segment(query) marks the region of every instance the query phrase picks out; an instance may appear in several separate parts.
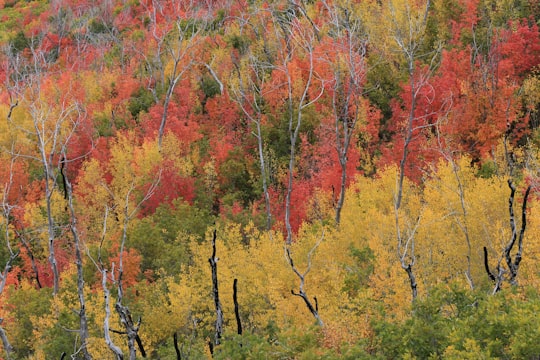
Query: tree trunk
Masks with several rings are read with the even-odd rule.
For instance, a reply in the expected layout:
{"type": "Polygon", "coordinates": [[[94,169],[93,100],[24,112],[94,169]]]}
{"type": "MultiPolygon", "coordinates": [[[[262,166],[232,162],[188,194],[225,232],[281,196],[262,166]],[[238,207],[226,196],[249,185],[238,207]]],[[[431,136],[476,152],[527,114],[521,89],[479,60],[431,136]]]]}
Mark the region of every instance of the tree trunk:
{"type": "Polygon", "coordinates": [[[235,315],[236,320],[237,324],[237,333],[238,335],[242,335],[242,328],[241,319],[239,311],[239,306],[237,298],[237,285],[238,279],[235,278],[233,284],[233,299],[235,315]]]}
{"type": "Polygon", "coordinates": [[[61,168],[61,173],[65,188],[65,194],[67,198],[70,217],[70,229],[73,236],[76,257],[77,279],[77,290],[80,308],[79,311],[80,327],[79,332],[81,343],[81,349],[84,359],[88,360],[93,359],[87,349],[87,342],[89,337],[88,326],[88,321],[86,313],[84,290],[83,261],[81,251],[81,244],[77,227],[77,219],[73,204],[73,199],[72,186],[67,176],[64,172],[65,160],[63,160],[61,168]]]}
{"type": "Polygon", "coordinates": [[[213,233],[212,244],[212,254],[209,260],[210,266],[211,266],[213,290],[212,290],[215,307],[216,315],[214,343],[215,347],[220,344],[223,330],[223,312],[219,297],[218,281],[217,270],[217,266],[218,258],[216,258],[216,229],[213,233]]]}

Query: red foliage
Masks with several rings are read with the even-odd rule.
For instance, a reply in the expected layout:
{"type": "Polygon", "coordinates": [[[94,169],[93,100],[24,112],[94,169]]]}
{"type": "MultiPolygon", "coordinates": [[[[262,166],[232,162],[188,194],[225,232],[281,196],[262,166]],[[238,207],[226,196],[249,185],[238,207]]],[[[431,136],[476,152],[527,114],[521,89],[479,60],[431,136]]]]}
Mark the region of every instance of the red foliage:
{"type": "MultiPolygon", "coordinates": [[[[500,31],[492,40],[492,46],[484,56],[479,56],[476,50],[469,47],[443,51],[441,64],[435,76],[430,79],[426,77],[426,72],[419,69],[414,82],[420,85],[417,91],[413,125],[413,141],[408,145],[410,154],[408,160],[407,175],[420,179],[421,169],[427,164],[433,164],[440,155],[440,151],[448,147],[468,153],[475,159],[481,159],[497,146],[498,141],[506,134],[517,143],[528,131],[528,117],[520,118],[521,104],[516,92],[524,74],[540,62],[540,37],[537,25],[529,26],[526,20],[516,24],[511,24],[509,29],[500,31]]],[[[392,130],[396,133],[393,143],[383,151],[383,163],[389,159],[397,163],[402,158],[406,126],[412,101],[410,84],[405,84],[400,95],[402,102],[394,101],[393,106],[394,115],[392,130]]]]}
{"type": "MultiPolygon", "coordinates": [[[[141,262],[142,258],[140,254],[134,249],[129,249],[122,251],[122,262],[123,266],[122,279],[122,284],[127,287],[137,284],[139,275],[141,274],[140,267],[141,262]]],[[[111,253],[114,253],[116,255],[110,257],[109,261],[110,263],[110,269],[114,268],[114,276],[117,281],[119,276],[120,253],[118,244],[116,244],[111,247],[111,253]]]]}
{"type": "Polygon", "coordinates": [[[229,97],[227,93],[223,95],[214,97],[207,99],[205,107],[208,121],[215,126],[216,124],[227,133],[231,133],[238,132],[241,126],[239,113],[237,105],[229,97]]]}
{"type": "Polygon", "coordinates": [[[540,35],[538,25],[534,24],[531,26],[526,19],[519,22],[509,24],[509,29],[502,32],[498,52],[500,53],[501,59],[498,67],[499,77],[505,79],[518,77],[522,76],[525,72],[540,64],[540,35]]]}
{"type": "Polygon", "coordinates": [[[191,204],[195,197],[195,179],[192,177],[186,177],[179,174],[179,170],[175,167],[172,160],[165,160],[162,164],[160,181],[152,197],[142,204],[142,208],[139,216],[143,217],[153,213],[157,207],[163,204],[171,204],[176,199],[180,197],[191,204]]]}
{"type": "Polygon", "coordinates": [[[16,161],[14,162],[5,164],[4,166],[0,167],[0,184],[2,184],[0,190],[5,198],[3,200],[12,205],[24,203],[23,199],[27,195],[29,179],[28,176],[28,164],[21,161],[16,161]]]}
{"type": "MultiPolygon", "coordinates": [[[[40,285],[43,287],[53,287],[53,274],[51,266],[47,258],[38,258],[36,254],[32,254],[34,257],[33,261],[38,275],[40,285]]],[[[23,277],[34,282],[36,278],[36,273],[32,265],[32,258],[25,247],[21,247],[20,252],[21,263],[20,268],[17,272],[17,277],[23,277]]],[[[64,248],[62,243],[66,241],[64,240],[57,239],[55,243],[55,257],[58,269],[61,274],[70,264],[70,256],[67,249],[64,248]]]]}

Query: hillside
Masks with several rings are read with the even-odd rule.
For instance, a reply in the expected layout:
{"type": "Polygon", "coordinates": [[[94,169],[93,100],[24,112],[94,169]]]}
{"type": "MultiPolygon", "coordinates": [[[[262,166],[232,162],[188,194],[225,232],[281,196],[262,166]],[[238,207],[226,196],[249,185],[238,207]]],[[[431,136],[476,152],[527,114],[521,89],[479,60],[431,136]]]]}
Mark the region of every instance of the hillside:
{"type": "Polygon", "coordinates": [[[540,1],[536,0],[294,0],[260,1],[207,0],[3,1],[0,5],[0,352],[5,359],[188,359],[313,359],[480,358],[531,359],[539,357],[540,262],[540,1]]]}

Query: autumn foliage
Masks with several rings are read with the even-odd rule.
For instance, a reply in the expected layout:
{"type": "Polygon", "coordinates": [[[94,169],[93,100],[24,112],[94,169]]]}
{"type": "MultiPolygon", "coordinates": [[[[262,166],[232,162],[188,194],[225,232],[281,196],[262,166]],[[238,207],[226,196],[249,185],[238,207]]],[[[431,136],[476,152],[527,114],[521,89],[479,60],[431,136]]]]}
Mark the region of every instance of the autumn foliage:
{"type": "Polygon", "coordinates": [[[540,278],[536,266],[540,258],[539,174],[540,118],[540,5],[538,1],[437,0],[211,1],[0,1],[0,348],[5,359],[96,358],[147,358],[346,358],[535,358],[540,356],[538,322],[540,278]],[[211,278],[217,273],[223,318],[222,333],[218,333],[216,291],[211,278]],[[210,260],[214,230],[218,262],[210,260]]]}

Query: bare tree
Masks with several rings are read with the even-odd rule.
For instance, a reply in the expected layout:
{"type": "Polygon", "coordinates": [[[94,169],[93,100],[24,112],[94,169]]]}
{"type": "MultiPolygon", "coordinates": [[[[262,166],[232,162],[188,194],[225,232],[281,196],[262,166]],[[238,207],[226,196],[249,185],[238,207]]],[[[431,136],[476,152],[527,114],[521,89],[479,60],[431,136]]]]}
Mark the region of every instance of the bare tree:
{"type": "Polygon", "coordinates": [[[290,266],[292,270],[299,279],[299,291],[297,292],[291,289],[291,294],[295,296],[301,297],[305,303],[308,309],[316,320],[318,325],[322,327],[324,324],[319,314],[318,303],[317,297],[313,297],[313,302],[309,297],[305,289],[305,281],[306,277],[311,270],[312,262],[312,258],[315,251],[318,247],[322,241],[324,237],[324,230],[320,238],[314,245],[310,250],[307,255],[307,264],[306,268],[304,272],[300,272],[296,266],[293,260],[291,253],[291,248],[289,245],[285,245],[285,253],[287,261],[290,266]]]}
{"type": "Polygon", "coordinates": [[[335,224],[340,225],[341,212],[344,203],[347,180],[347,169],[349,150],[356,134],[357,123],[360,117],[361,105],[360,100],[364,91],[363,83],[366,72],[366,56],[368,37],[361,20],[351,13],[352,5],[349,1],[344,4],[330,3],[326,1],[322,3],[326,8],[334,39],[333,48],[343,56],[343,61],[336,59],[334,53],[328,54],[333,73],[331,81],[333,86],[332,97],[332,106],[334,121],[335,146],[341,170],[341,177],[338,197],[335,203],[335,224]]]}
{"type": "Polygon", "coordinates": [[[43,169],[49,258],[53,276],[53,294],[57,294],[59,290],[59,271],[55,251],[55,242],[60,225],[55,220],[52,208],[53,194],[64,185],[57,182],[62,164],[61,155],[66,153],[71,140],[85,116],[84,110],[79,102],[73,95],[73,89],[65,89],[54,91],[49,90],[46,96],[43,87],[47,77],[56,75],[48,72],[51,65],[48,53],[41,48],[41,38],[35,37],[29,40],[29,56],[23,56],[12,49],[8,49],[9,60],[7,66],[11,75],[12,83],[9,87],[11,100],[11,109],[8,120],[13,128],[35,141],[36,154],[28,154],[20,155],[38,162],[43,169]],[[18,104],[22,105],[31,118],[33,128],[27,128],[10,120],[11,112],[18,104]]]}
{"type": "Polygon", "coordinates": [[[253,136],[257,139],[257,147],[263,192],[265,202],[266,220],[266,230],[270,232],[272,225],[272,213],[270,200],[268,179],[269,179],[268,169],[265,157],[264,150],[265,146],[262,131],[262,119],[264,115],[264,98],[267,95],[264,90],[268,72],[275,66],[259,58],[251,52],[248,56],[248,73],[250,74],[244,82],[242,73],[245,73],[246,69],[237,68],[238,82],[238,87],[232,87],[233,97],[240,107],[242,111],[255,128],[252,132],[253,136]]]}
{"type": "MultiPolygon", "coordinates": [[[[96,262],[88,252],[88,255],[100,272],[102,277],[102,287],[104,294],[104,307],[105,313],[103,325],[105,342],[114,355],[117,360],[123,360],[124,356],[123,352],[113,341],[111,337],[111,330],[110,326],[111,312],[110,308],[111,298],[111,294],[107,284],[108,278],[108,269],[103,263],[101,256],[102,247],[106,237],[109,212],[109,208],[106,204],[104,212],[104,216],[102,228],[101,242],[98,251],[98,257],[96,262]]],[[[113,264],[111,273],[111,279],[114,283],[114,264],[113,264]]]]}
{"type": "Polygon", "coordinates": [[[403,153],[399,165],[399,169],[394,198],[394,206],[397,243],[397,253],[401,266],[406,272],[409,279],[413,301],[417,296],[417,283],[413,268],[416,262],[415,249],[415,234],[419,224],[420,217],[414,222],[408,221],[406,228],[402,229],[401,220],[404,178],[410,149],[410,145],[413,140],[415,132],[426,126],[432,126],[420,123],[419,120],[423,120],[426,116],[418,117],[416,113],[416,108],[421,89],[426,85],[431,69],[424,73],[419,73],[415,68],[422,42],[431,0],[427,0],[423,12],[415,16],[409,4],[405,4],[404,14],[398,14],[391,1],[388,2],[393,26],[392,35],[398,47],[404,56],[407,66],[411,99],[405,124],[403,149],[403,153]],[[400,16],[406,16],[406,28],[401,27],[398,20],[400,16]]]}
{"type": "Polygon", "coordinates": [[[522,208],[521,227],[518,236],[516,225],[514,211],[514,200],[516,188],[512,180],[508,179],[508,185],[511,192],[508,200],[509,212],[509,219],[511,231],[511,237],[498,260],[495,274],[490,269],[488,258],[488,252],[486,247],[484,247],[484,265],[489,278],[494,282],[493,294],[497,293],[501,289],[502,283],[506,280],[512,285],[517,285],[517,277],[519,268],[523,254],[523,240],[527,222],[526,213],[527,215],[527,203],[529,194],[531,189],[531,185],[527,186],[523,199],[522,208]],[[516,243],[517,240],[517,250],[512,259],[512,251],[516,243]],[[507,266],[506,270],[501,264],[504,258],[507,266]]]}
{"type": "Polygon", "coordinates": [[[151,3],[143,3],[147,10],[149,21],[150,40],[154,48],[152,53],[135,49],[142,58],[149,75],[147,82],[147,87],[151,92],[156,103],[160,103],[160,93],[164,91],[163,103],[163,111],[158,133],[158,143],[161,147],[168,115],[169,105],[172,99],[174,91],[177,85],[196,62],[194,56],[194,50],[201,41],[201,35],[206,29],[208,19],[196,15],[198,8],[193,1],[184,2],[180,1],[170,1],[151,0],[151,3]],[[180,10],[188,10],[186,12],[180,10]]]}
{"type": "Polygon", "coordinates": [[[300,134],[304,113],[306,109],[317,101],[324,93],[323,79],[315,71],[315,61],[314,48],[316,40],[316,35],[311,27],[303,26],[299,19],[290,14],[284,17],[283,15],[278,16],[274,13],[276,29],[281,29],[281,34],[276,34],[277,38],[282,40],[284,48],[280,51],[275,70],[283,73],[285,80],[282,86],[286,88],[286,115],[288,119],[289,151],[289,160],[285,200],[285,225],[287,234],[286,244],[291,245],[293,233],[290,221],[291,211],[291,197],[293,190],[296,162],[296,149],[300,134]],[[298,80],[293,78],[289,68],[290,63],[294,56],[305,56],[308,66],[300,91],[295,90],[293,84],[298,80]],[[309,95],[313,87],[318,85],[320,88],[319,93],[314,96],[309,95]]]}
{"type": "Polygon", "coordinates": [[[107,285],[107,276],[108,270],[103,266],[101,266],[102,282],[102,287],[104,292],[105,304],[104,332],[105,341],[107,345],[115,355],[117,360],[123,360],[124,356],[123,352],[112,340],[110,334],[110,316],[111,318],[110,303],[111,295],[107,285]]]}
{"type": "MultiPolygon", "coordinates": [[[[12,243],[13,241],[10,229],[12,214],[12,210],[17,206],[12,204],[11,204],[8,198],[12,190],[14,173],[13,168],[17,157],[12,157],[10,163],[9,177],[3,187],[2,197],[1,201],[2,223],[1,225],[2,229],[8,256],[3,265],[3,268],[0,273],[0,294],[3,293],[9,273],[12,267],[13,262],[18,258],[19,251],[13,248],[12,243]]],[[[14,350],[8,339],[6,332],[1,325],[3,321],[0,317],[0,336],[7,359],[11,359],[11,354],[14,350]]]]}
{"type": "Polygon", "coordinates": [[[124,267],[123,256],[127,239],[127,232],[129,224],[140,208],[140,206],[152,196],[159,182],[161,173],[159,173],[157,178],[152,184],[140,202],[131,209],[130,205],[132,194],[136,184],[132,183],[125,195],[123,207],[123,216],[122,233],[119,252],[118,269],[118,275],[116,279],[116,285],[118,294],[115,308],[125,329],[128,340],[129,356],[130,360],[136,359],[136,351],[135,344],[137,344],[142,356],[146,357],[145,351],[142,345],[138,332],[141,319],[134,323],[129,308],[123,304],[124,289],[122,281],[123,279],[123,271],[124,267]]]}
{"type": "Polygon", "coordinates": [[[475,286],[474,280],[471,273],[472,251],[471,241],[468,222],[468,212],[465,197],[465,191],[463,183],[459,173],[458,165],[456,163],[451,154],[447,155],[447,160],[451,164],[453,172],[457,182],[458,187],[457,190],[457,194],[460,200],[461,213],[461,217],[457,216],[457,213],[454,217],[456,222],[463,233],[467,247],[467,253],[466,257],[467,261],[467,267],[465,271],[465,276],[470,287],[472,291],[475,286]]]}
{"type": "Polygon", "coordinates": [[[113,341],[110,334],[112,332],[122,334],[127,336],[127,340],[129,352],[128,358],[132,360],[136,359],[136,348],[138,347],[142,357],[146,357],[146,353],[143,345],[138,333],[141,322],[140,318],[134,323],[129,307],[124,304],[124,287],[123,283],[124,265],[124,255],[128,234],[128,229],[130,222],[138,212],[142,204],[148,200],[154,193],[159,183],[161,176],[161,169],[148,189],[143,195],[141,200],[134,205],[132,203],[135,196],[136,185],[133,178],[124,194],[116,194],[104,183],[101,184],[107,191],[112,198],[120,205],[122,210],[121,217],[122,230],[121,234],[119,251],[118,264],[112,263],[110,271],[101,259],[101,249],[107,235],[107,226],[109,214],[109,207],[105,206],[101,244],[100,244],[97,261],[92,259],[102,276],[102,286],[105,296],[105,308],[104,331],[105,342],[114,354],[117,359],[124,359],[124,352],[113,341]],[[116,286],[117,294],[115,305],[115,309],[124,328],[123,331],[115,330],[111,329],[110,323],[111,315],[111,295],[107,283],[109,280],[116,286]]]}
{"type": "Polygon", "coordinates": [[[238,280],[236,277],[233,282],[233,299],[235,315],[237,326],[237,331],[238,335],[242,335],[242,327],[240,314],[238,300],[238,290],[237,286],[238,280]]]}
{"type": "Polygon", "coordinates": [[[87,360],[92,359],[92,357],[88,351],[87,342],[89,337],[88,326],[88,320],[86,312],[86,308],[84,292],[84,281],[83,270],[82,245],[77,226],[77,218],[73,202],[73,194],[72,185],[66,173],[65,165],[67,162],[65,152],[62,157],[60,170],[65,188],[65,194],[67,198],[70,218],[70,225],[69,225],[74,241],[76,259],[77,275],[77,290],[80,308],[78,313],[80,322],[79,334],[81,343],[80,351],[82,352],[83,358],[87,360]]]}

